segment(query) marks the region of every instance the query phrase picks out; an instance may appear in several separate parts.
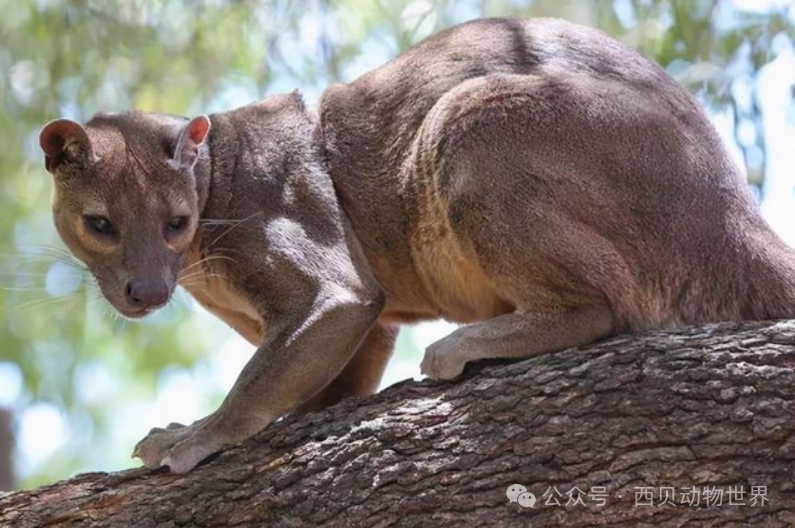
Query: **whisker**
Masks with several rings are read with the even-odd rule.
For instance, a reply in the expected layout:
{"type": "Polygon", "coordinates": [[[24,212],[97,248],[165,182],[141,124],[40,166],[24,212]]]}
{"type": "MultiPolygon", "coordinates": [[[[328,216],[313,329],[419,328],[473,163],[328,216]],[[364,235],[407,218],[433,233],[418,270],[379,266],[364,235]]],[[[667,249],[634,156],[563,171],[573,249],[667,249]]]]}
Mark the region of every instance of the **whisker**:
{"type": "Polygon", "coordinates": [[[200,225],[214,226],[217,225],[227,225],[240,223],[246,221],[245,219],[241,220],[231,219],[200,219],[199,222],[200,225]]]}
{"type": "Polygon", "coordinates": [[[236,261],[235,259],[226,255],[218,254],[212,254],[197,261],[187,266],[181,270],[179,275],[181,275],[189,270],[198,266],[214,260],[223,260],[236,261]]]}
{"type": "Polygon", "coordinates": [[[62,263],[80,271],[89,271],[87,267],[78,262],[59,255],[52,255],[41,253],[0,253],[0,257],[11,259],[11,258],[20,259],[20,265],[27,261],[36,259],[39,260],[48,260],[62,263]]]}
{"type": "Polygon", "coordinates": [[[53,251],[62,254],[71,258],[75,258],[74,257],[71,252],[63,248],[55,246],[44,244],[15,244],[16,247],[24,247],[38,249],[44,249],[48,251],[53,251]]]}
{"type": "Polygon", "coordinates": [[[21,287],[4,286],[0,285],[0,290],[12,292],[49,292],[47,287],[21,287]]]}
{"type": "Polygon", "coordinates": [[[235,229],[244,223],[260,215],[264,214],[264,211],[259,211],[241,220],[237,223],[233,225],[222,233],[212,241],[208,246],[211,247],[218,243],[218,241],[235,229]]]}
{"type": "Polygon", "coordinates": [[[182,282],[182,281],[197,277],[216,277],[220,276],[227,277],[222,273],[211,271],[197,270],[199,271],[194,271],[182,276],[179,276],[179,281],[182,282]]]}
{"type": "MultiPolygon", "coordinates": [[[[24,247],[36,249],[42,249],[47,251],[54,252],[61,256],[66,258],[71,261],[83,267],[83,263],[78,259],[69,251],[63,248],[47,245],[21,244],[16,244],[16,247],[24,247]]],[[[38,252],[37,254],[47,254],[38,252]]]]}
{"type": "Polygon", "coordinates": [[[31,311],[29,310],[40,308],[65,302],[72,300],[84,293],[82,292],[73,292],[73,293],[46,299],[38,299],[17,305],[17,309],[21,311],[31,311]]]}
{"type": "MultiPolygon", "coordinates": [[[[195,277],[194,280],[180,281],[179,285],[185,288],[189,288],[195,286],[200,286],[205,284],[205,281],[200,279],[199,277],[195,277]]],[[[217,274],[215,275],[206,275],[201,278],[207,277],[216,278],[224,280],[230,280],[230,278],[226,276],[217,274]]]]}

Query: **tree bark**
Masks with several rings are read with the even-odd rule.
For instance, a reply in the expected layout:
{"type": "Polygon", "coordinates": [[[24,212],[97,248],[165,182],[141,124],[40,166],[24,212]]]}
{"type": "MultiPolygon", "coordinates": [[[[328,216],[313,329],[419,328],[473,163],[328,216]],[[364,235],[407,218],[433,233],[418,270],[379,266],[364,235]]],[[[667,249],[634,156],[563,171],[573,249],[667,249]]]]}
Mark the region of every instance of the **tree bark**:
{"type": "Polygon", "coordinates": [[[795,455],[795,321],[772,323],[727,324],[614,338],[588,347],[538,356],[519,362],[472,365],[458,382],[402,382],[362,402],[347,400],[325,411],[281,420],[238,448],[228,450],[185,476],[139,469],[110,474],[86,474],[35,490],[0,495],[0,527],[196,527],[465,527],[494,526],[575,527],[608,526],[621,527],[684,526],[690,527],[795,526],[795,499],[792,462],[795,455]],[[537,499],[533,508],[509,501],[505,490],[516,483],[525,486],[537,499]],[[668,504],[659,505],[668,488],[674,491],[668,504]],[[682,504],[683,497],[694,499],[699,493],[699,505],[682,504]],[[605,504],[595,499],[600,487],[604,488],[605,504]]]}
{"type": "Polygon", "coordinates": [[[0,491],[9,490],[13,489],[14,481],[12,458],[12,454],[14,449],[14,439],[12,429],[12,413],[8,410],[0,407],[0,491]]]}

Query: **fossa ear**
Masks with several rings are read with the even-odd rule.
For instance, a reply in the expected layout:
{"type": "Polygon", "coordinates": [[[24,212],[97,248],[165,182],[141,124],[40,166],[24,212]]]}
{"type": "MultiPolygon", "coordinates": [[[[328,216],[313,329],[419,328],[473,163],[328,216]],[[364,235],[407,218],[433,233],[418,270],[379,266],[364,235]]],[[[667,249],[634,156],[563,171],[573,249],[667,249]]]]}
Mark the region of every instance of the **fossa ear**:
{"type": "Polygon", "coordinates": [[[84,127],[78,123],[67,119],[56,119],[46,124],[40,133],[39,142],[45,157],[45,168],[54,175],[57,168],[63,163],[74,163],[85,167],[92,158],[91,143],[84,127]]]}
{"type": "Polygon", "coordinates": [[[210,119],[205,115],[200,115],[190,120],[181,131],[174,153],[174,161],[175,165],[178,169],[189,173],[193,168],[199,156],[202,145],[204,145],[207,139],[211,125],[210,119]]]}

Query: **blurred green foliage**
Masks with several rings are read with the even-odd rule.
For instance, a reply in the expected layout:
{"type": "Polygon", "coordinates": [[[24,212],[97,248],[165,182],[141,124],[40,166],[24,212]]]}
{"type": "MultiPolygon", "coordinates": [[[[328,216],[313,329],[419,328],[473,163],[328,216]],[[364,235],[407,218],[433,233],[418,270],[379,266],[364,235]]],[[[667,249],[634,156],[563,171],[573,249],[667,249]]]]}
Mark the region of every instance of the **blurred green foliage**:
{"type": "MultiPolygon", "coordinates": [[[[690,87],[713,112],[730,112],[736,130],[747,130],[737,138],[752,183],[761,187],[764,175],[765,149],[755,76],[774,57],[778,42],[793,42],[795,9],[784,2],[764,2],[765,8],[747,12],[730,0],[573,0],[417,1],[355,0],[249,2],[213,0],[188,1],[0,0],[0,176],[4,185],[0,199],[0,387],[22,425],[27,412],[44,402],[59,408],[68,433],[58,449],[44,457],[24,456],[25,446],[19,448],[21,485],[31,486],[82,470],[121,467],[132,445],[127,439],[145,434],[144,430],[120,432],[122,402],[154,400],[161,372],[188,369],[225,341],[230,331],[195,314],[183,300],[143,323],[129,324],[113,316],[99,296],[88,275],[63,251],[52,226],[48,203],[51,183],[38,150],[37,133],[43,123],[60,115],[83,121],[98,111],[110,112],[131,109],[190,114],[228,109],[260,98],[269,93],[300,88],[315,97],[330,82],[349,80],[383,62],[438,29],[478,16],[557,16],[601,28],[663,64],[671,74],[690,87]],[[18,391],[13,388],[14,380],[23,380],[18,391]]],[[[203,403],[207,411],[223,397],[220,387],[209,386],[203,403]]],[[[403,354],[413,348],[403,339],[403,354]]]]}

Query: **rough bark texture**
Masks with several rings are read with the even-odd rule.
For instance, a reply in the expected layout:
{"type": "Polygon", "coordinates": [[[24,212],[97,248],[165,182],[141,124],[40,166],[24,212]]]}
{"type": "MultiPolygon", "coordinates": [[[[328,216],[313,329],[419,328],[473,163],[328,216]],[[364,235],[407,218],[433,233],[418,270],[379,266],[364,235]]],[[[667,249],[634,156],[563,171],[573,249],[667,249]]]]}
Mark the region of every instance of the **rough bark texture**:
{"type": "Polygon", "coordinates": [[[14,440],[12,430],[12,415],[9,410],[0,407],[0,491],[13,489],[14,479],[13,473],[12,456],[14,445],[14,440]]]}
{"type": "Polygon", "coordinates": [[[191,526],[222,527],[329,527],[632,526],[795,526],[795,495],[792,464],[795,452],[795,321],[791,322],[714,325],[710,327],[613,339],[586,348],[539,356],[521,362],[475,366],[457,383],[403,382],[363,402],[346,401],[324,412],[283,420],[240,447],[227,451],[185,476],[139,469],[112,474],[86,474],[36,490],[0,495],[0,526],[118,527],[191,526]],[[723,505],[681,505],[682,492],[692,487],[724,489],[723,505]],[[532,509],[508,500],[505,490],[512,484],[522,484],[539,499],[532,509]],[[641,487],[653,487],[654,507],[635,504],[641,487]],[[567,492],[575,485],[586,493],[581,504],[565,506],[567,492]],[[544,492],[552,486],[562,493],[561,506],[545,505],[544,492]],[[600,506],[586,494],[598,485],[606,487],[606,505],[600,506]],[[656,506],[663,487],[674,487],[673,505],[656,506]],[[729,488],[745,490],[744,505],[729,505],[729,488]],[[750,504],[751,486],[766,486],[765,500],[750,504]]]}

